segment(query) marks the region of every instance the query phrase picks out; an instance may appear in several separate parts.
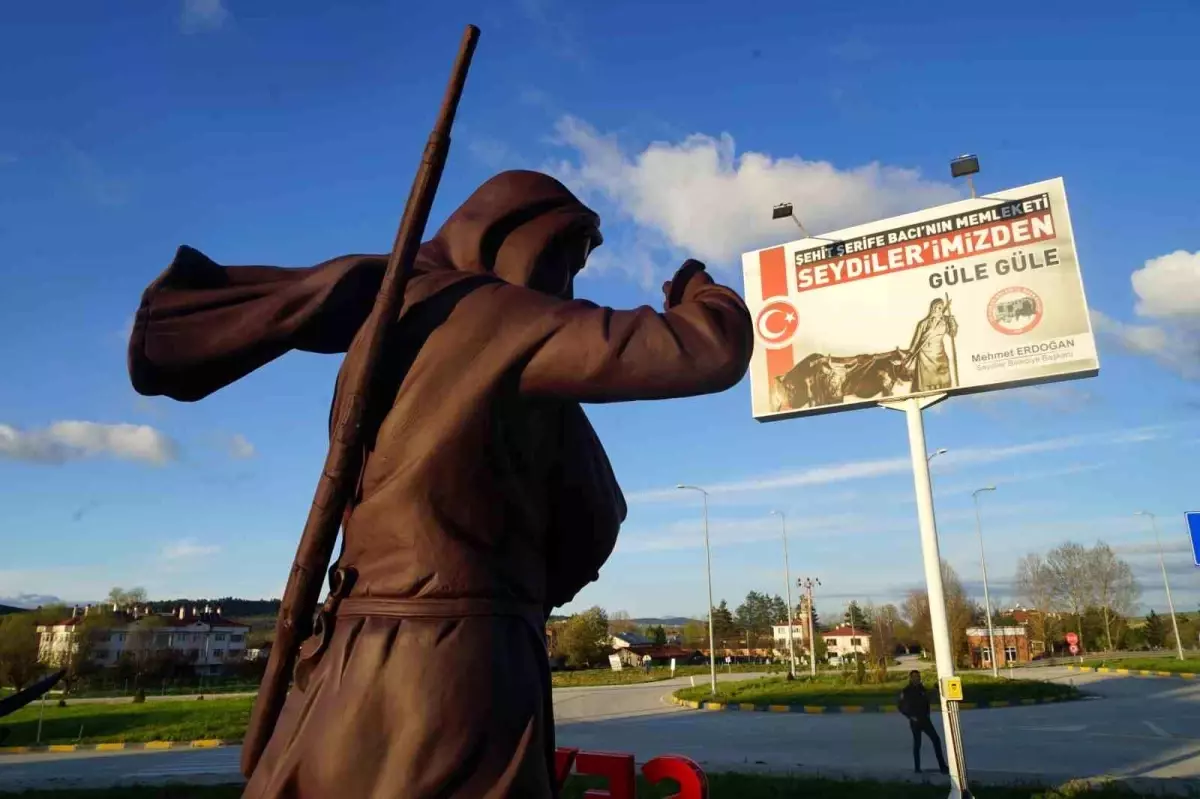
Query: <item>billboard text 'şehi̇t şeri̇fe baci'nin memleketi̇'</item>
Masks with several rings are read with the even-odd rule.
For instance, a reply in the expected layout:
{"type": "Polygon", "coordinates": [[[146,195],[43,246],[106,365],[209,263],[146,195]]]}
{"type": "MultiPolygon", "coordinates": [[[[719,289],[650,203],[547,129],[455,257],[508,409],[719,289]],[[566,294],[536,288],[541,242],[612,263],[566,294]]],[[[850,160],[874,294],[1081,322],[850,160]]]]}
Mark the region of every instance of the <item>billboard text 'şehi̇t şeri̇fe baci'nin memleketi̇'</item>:
{"type": "Polygon", "coordinates": [[[968,393],[1094,375],[1100,369],[1061,177],[743,254],[746,299],[755,323],[756,346],[751,366],[752,409],[755,419],[766,420],[849,409],[917,395],[968,393]]]}

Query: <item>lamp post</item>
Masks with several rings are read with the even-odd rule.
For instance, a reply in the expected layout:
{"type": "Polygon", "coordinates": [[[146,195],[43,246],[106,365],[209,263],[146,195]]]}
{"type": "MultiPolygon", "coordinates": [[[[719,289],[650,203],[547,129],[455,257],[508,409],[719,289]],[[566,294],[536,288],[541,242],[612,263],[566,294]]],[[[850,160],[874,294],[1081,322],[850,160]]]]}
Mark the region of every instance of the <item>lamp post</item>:
{"type": "Polygon", "coordinates": [[[990,604],[990,600],[980,512],[978,496],[981,492],[996,491],[995,486],[988,486],[975,490],[972,494],[977,523],[977,531],[979,540],[981,557],[981,565],[985,598],[985,610],[987,622],[990,655],[993,677],[999,678],[997,653],[993,628],[992,610],[990,604]]]}
{"type": "Polygon", "coordinates": [[[788,550],[786,523],[786,515],[781,511],[775,510],[770,513],[779,516],[781,520],[784,558],[785,572],[785,580],[787,591],[788,612],[787,616],[788,630],[787,636],[789,657],[789,676],[794,679],[795,675],[795,660],[793,634],[793,611],[788,550]]]}
{"type": "Polygon", "coordinates": [[[816,640],[813,613],[814,604],[813,595],[813,589],[815,585],[822,585],[818,578],[804,578],[797,583],[806,589],[807,603],[806,609],[807,613],[807,626],[810,644],[810,674],[814,679],[817,673],[816,664],[816,640]]]}
{"type": "Polygon", "coordinates": [[[711,556],[709,540],[707,504],[707,491],[699,487],[681,484],[676,487],[681,490],[692,490],[700,492],[703,497],[703,526],[706,555],[706,562],[708,593],[708,621],[710,645],[710,680],[711,694],[715,697],[717,692],[716,683],[715,652],[713,617],[713,604],[711,570],[711,556]]]}
{"type": "Polygon", "coordinates": [[[970,192],[973,199],[977,197],[973,176],[980,171],[979,158],[973,154],[965,154],[956,158],[951,161],[951,174],[953,178],[966,177],[970,192]]]}
{"type": "Polygon", "coordinates": [[[792,203],[781,203],[773,207],[772,218],[774,220],[789,218],[795,223],[805,238],[810,238],[809,234],[795,214],[792,203]]]}
{"type": "Polygon", "coordinates": [[[946,454],[949,451],[945,448],[940,448],[927,455],[927,462],[931,463],[933,459],[940,455],[946,454]]]}
{"type": "Polygon", "coordinates": [[[1185,659],[1174,607],[1169,585],[1155,514],[1145,511],[1137,511],[1135,515],[1149,517],[1156,541],[1161,570],[1164,582],[1164,586],[1177,647],[1178,657],[1181,661],[1185,659]]]}

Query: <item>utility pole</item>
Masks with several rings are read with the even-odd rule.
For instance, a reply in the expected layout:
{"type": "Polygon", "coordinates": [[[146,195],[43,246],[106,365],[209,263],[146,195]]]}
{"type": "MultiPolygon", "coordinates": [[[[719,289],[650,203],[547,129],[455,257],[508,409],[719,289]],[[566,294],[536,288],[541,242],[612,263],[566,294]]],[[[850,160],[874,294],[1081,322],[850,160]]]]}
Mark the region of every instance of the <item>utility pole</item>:
{"type": "Polygon", "coordinates": [[[813,678],[817,677],[816,656],[816,638],[813,612],[814,608],[814,586],[822,584],[818,578],[803,578],[798,581],[798,586],[805,589],[807,601],[806,612],[810,654],[810,673],[813,678]]]}

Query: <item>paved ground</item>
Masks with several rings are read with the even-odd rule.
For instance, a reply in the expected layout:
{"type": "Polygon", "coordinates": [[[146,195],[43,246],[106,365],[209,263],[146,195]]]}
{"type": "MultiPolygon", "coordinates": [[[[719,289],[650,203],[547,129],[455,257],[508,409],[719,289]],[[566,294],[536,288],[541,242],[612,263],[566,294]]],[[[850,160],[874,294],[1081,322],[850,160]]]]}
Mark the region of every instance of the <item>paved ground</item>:
{"type": "MultiPolygon", "coordinates": [[[[639,760],[667,752],[689,755],[713,771],[731,768],[903,777],[911,770],[907,726],[898,715],[811,715],[691,711],[668,704],[668,694],[688,679],[638,686],[561,689],[554,691],[559,744],[587,749],[634,752],[639,760]]],[[[1183,779],[1200,781],[1200,684],[1173,680],[1070,673],[1060,668],[1038,669],[1038,678],[1070,681],[1104,698],[1067,704],[968,711],[962,713],[967,761],[972,777],[996,780],[1054,780],[1095,776],[1146,777],[1167,782],[1183,779]]],[[[0,757],[0,784],[16,787],[61,783],[112,784],[127,782],[224,781],[237,778],[238,748],[214,750],[118,753],[76,753],[0,757]]],[[[933,765],[932,752],[926,748],[927,764],[933,765]]]]}

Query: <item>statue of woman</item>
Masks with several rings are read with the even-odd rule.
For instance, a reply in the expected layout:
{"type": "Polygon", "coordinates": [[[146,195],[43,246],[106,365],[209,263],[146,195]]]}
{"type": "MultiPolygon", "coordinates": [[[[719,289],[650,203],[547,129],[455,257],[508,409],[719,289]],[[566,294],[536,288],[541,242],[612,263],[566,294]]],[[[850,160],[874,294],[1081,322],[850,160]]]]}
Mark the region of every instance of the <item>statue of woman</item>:
{"type": "MultiPolygon", "coordinates": [[[[292,690],[243,796],[264,799],[554,797],[554,723],[544,626],[549,610],[567,603],[598,575],[614,544],[627,507],[603,449],[580,404],[665,399],[721,392],[741,381],[753,348],[752,321],[741,298],[690,261],[665,285],[665,309],[615,310],[573,298],[575,277],[600,241],[599,218],[556,179],[531,171],[511,171],[489,179],[422,245],[384,353],[376,395],[368,399],[369,438],[359,483],[343,523],[342,542],[317,631],[300,649],[292,690]]],[[[292,350],[344,354],[369,313],[385,270],[387,255],[348,255],[306,268],[218,265],[193,248],[181,247],[171,265],[144,293],[130,342],[129,367],[133,385],[141,394],[196,401],[292,350]]],[[[344,400],[340,374],[330,419],[338,419],[344,400]]]]}

